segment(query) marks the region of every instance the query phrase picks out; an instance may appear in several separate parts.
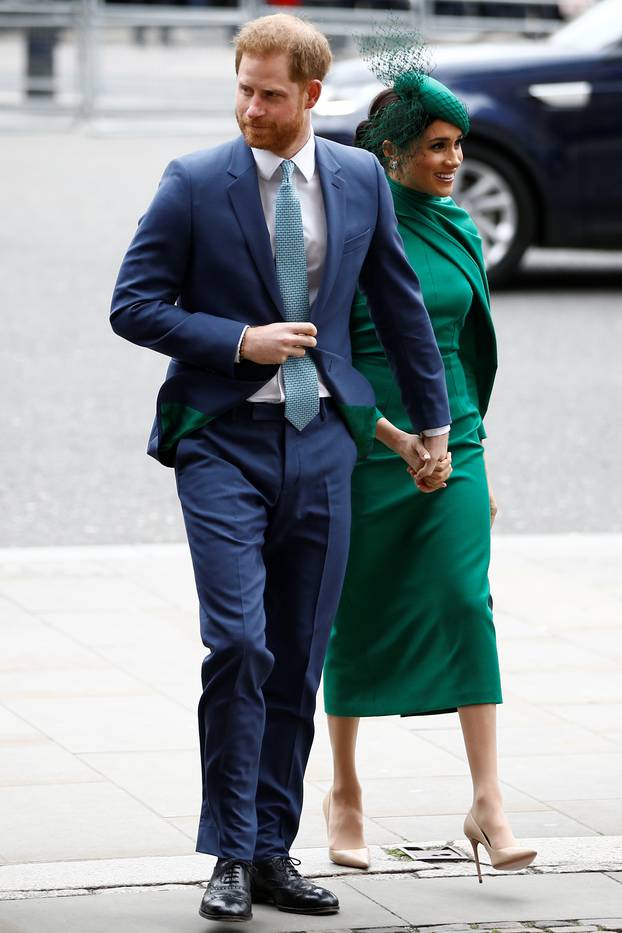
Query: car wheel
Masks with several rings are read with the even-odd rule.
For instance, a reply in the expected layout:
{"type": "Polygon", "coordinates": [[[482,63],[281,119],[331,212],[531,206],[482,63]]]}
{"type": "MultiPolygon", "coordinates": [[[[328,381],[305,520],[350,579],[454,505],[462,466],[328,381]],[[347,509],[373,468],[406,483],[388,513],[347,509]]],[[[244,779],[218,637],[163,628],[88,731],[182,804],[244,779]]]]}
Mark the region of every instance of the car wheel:
{"type": "Polygon", "coordinates": [[[534,208],[530,191],[519,170],[507,159],[496,151],[481,144],[466,142],[463,164],[456,176],[453,197],[472,217],[481,236],[488,275],[491,285],[501,284],[511,277],[526,249],[533,241],[535,229],[534,222],[534,208]]]}

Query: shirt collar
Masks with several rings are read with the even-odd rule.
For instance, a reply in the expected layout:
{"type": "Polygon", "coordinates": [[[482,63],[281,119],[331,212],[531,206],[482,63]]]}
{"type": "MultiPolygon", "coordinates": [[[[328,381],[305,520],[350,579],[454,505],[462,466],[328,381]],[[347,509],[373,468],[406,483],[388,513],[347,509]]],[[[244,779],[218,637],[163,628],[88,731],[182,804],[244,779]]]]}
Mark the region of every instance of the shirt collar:
{"type": "MultiPolygon", "coordinates": [[[[291,158],[308,183],[313,176],[315,171],[315,138],[312,130],[306,144],[291,158]]],[[[281,164],[283,158],[268,150],[251,148],[255,160],[258,172],[262,178],[267,180],[271,179],[281,164]]]]}

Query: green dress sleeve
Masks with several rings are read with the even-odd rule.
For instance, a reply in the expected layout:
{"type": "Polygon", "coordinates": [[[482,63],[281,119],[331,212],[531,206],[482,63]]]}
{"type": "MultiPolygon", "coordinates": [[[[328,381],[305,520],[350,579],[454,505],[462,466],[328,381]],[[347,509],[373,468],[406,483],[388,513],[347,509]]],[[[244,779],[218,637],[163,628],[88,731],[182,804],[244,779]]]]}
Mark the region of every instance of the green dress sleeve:
{"type": "Polygon", "coordinates": [[[482,387],[482,376],[488,376],[490,356],[490,335],[482,325],[480,309],[471,307],[460,336],[459,355],[465,375],[468,392],[472,403],[479,410],[482,420],[477,430],[478,437],[480,441],[487,437],[487,433],[483,423],[485,408],[482,404],[482,393],[487,394],[486,389],[482,387]]]}
{"type": "MultiPolygon", "coordinates": [[[[471,400],[478,409],[483,420],[486,413],[497,366],[497,355],[495,333],[489,313],[478,301],[474,301],[461,332],[459,346],[459,355],[466,376],[468,389],[471,400]]],[[[480,439],[487,436],[484,427],[480,435],[480,439]]]]}

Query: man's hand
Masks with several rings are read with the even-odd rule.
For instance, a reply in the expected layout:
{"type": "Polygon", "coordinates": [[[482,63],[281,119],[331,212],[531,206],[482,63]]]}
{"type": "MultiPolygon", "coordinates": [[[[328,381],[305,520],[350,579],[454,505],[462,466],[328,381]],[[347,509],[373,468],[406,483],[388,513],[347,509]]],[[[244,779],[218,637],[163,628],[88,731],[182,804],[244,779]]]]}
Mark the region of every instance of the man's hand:
{"type": "Polygon", "coordinates": [[[291,357],[305,357],[306,348],[316,346],[317,342],[316,338],[317,330],[311,322],[280,322],[267,325],[248,328],[245,334],[242,347],[241,359],[261,364],[281,364],[291,357]]]}
{"type": "Polygon", "coordinates": [[[439,460],[443,459],[447,453],[448,447],[449,431],[447,433],[430,437],[423,435],[423,443],[429,456],[417,473],[417,479],[421,481],[433,473],[439,460]]]}

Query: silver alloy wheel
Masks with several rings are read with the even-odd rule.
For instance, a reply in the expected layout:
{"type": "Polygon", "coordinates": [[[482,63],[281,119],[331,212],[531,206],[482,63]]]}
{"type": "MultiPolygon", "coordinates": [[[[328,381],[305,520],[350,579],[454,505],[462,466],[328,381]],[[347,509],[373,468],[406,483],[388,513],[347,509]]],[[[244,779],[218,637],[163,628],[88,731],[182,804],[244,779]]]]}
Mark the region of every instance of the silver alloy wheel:
{"type": "Polygon", "coordinates": [[[507,254],[516,236],[518,227],[518,206],[514,192],[504,177],[488,163],[466,157],[457,173],[452,196],[471,216],[477,227],[483,243],[483,248],[487,269],[493,268],[498,265],[507,254]]]}

